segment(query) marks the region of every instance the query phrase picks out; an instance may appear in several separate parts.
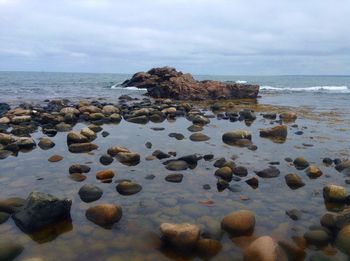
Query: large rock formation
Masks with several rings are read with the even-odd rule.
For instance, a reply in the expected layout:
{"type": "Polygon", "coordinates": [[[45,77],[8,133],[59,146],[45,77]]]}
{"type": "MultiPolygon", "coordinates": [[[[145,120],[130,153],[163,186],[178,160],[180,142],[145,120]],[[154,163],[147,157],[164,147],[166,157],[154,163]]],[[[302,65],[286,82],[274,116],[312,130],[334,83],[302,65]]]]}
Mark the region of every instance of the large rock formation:
{"type": "Polygon", "coordinates": [[[146,72],[139,72],[133,75],[131,79],[125,81],[122,85],[128,87],[146,88],[150,96],[156,98],[170,98],[180,100],[187,100],[222,99],[251,98],[256,98],[259,91],[259,86],[257,85],[233,83],[234,82],[222,82],[209,80],[203,81],[196,81],[191,74],[179,72],[174,68],[168,67],[163,67],[161,68],[154,68],[146,72]]]}

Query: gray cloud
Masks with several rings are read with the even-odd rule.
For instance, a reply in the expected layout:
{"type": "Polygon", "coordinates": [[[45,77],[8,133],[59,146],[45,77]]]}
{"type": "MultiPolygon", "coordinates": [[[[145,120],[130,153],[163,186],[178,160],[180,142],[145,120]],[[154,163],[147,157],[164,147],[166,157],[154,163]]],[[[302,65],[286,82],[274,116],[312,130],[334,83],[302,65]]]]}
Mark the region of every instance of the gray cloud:
{"type": "Polygon", "coordinates": [[[350,1],[342,0],[333,1],[329,0],[290,1],[254,0],[220,0],[216,1],[202,0],[155,0],[151,1],[141,0],[118,1],[108,0],[54,0],[50,1],[30,0],[0,0],[0,70],[80,71],[103,72],[131,72],[148,69],[154,66],[170,65],[193,73],[208,74],[347,74],[350,70],[350,38],[349,19],[350,1]]]}

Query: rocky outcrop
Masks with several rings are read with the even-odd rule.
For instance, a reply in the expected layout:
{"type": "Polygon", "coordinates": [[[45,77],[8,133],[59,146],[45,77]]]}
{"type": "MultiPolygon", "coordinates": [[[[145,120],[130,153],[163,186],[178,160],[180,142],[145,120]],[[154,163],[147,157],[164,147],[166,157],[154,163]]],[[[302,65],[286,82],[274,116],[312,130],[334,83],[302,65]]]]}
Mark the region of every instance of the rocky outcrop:
{"type": "Polygon", "coordinates": [[[146,72],[139,72],[133,75],[131,79],[125,81],[122,85],[128,87],[146,88],[149,95],[155,98],[170,98],[180,100],[187,100],[222,99],[253,98],[257,98],[259,90],[259,85],[244,84],[240,84],[232,82],[222,82],[209,80],[203,81],[196,81],[191,74],[179,72],[175,68],[167,67],[163,67],[161,68],[154,68],[146,72]]]}
{"type": "Polygon", "coordinates": [[[27,199],[23,207],[20,208],[17,213],[12,216],[16,224],[19,228],[25,232],[33,232],[39,230],[44,227],[58,222],[66,218],[70,218],[70,210],[72,202],[66,199],[60,199],[48,194],[37,192],[32,192],[27,199]]]}

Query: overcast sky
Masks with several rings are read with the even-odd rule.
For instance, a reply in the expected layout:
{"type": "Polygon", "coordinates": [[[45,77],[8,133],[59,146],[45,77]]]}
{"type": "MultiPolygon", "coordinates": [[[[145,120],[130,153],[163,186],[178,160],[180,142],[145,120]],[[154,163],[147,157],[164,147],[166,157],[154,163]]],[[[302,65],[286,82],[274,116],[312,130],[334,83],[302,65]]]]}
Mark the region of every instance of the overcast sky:
{"type": "Polygon", "coordinates": [[[0,70],[95,72],[132,73],[136,71],[147,70],[152,67],[168,65],[196,74],[251,74],[255,75],[268,74],[350,74],[350,0],[182,0],[14,0],[0,0],[0,70]]]}

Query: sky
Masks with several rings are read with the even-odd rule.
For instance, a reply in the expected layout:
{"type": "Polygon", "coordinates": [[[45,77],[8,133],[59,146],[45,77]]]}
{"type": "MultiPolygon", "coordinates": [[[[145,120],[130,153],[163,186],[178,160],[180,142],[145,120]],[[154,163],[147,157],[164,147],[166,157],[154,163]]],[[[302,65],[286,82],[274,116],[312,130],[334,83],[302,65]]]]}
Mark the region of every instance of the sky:
{"type": "Polygon", "coordinates": [[[0,71],[42,71],[132,73],[166,65],[195,74],[244,75],[325,74],[346,75],[350,74],[350,0],[184,0],[11,0],[0,0],[0,71]]]}

